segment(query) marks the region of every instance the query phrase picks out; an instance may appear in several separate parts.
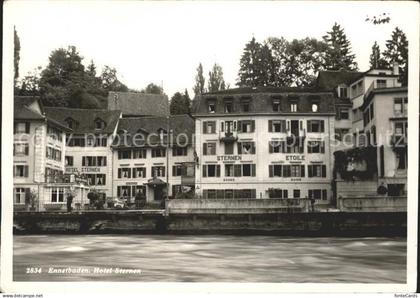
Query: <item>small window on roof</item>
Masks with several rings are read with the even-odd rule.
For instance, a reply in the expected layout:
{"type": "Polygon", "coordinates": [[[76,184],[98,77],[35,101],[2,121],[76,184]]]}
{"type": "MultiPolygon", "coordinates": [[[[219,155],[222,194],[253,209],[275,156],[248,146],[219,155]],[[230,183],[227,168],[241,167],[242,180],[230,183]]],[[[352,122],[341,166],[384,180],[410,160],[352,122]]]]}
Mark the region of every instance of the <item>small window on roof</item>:
{"type": "Polygon", "coordinates": [[[241,111],[244,112],[249,112],[250,110],[250,104],[251,98],[246,97],[245,99],[245,97],[241,99],[241,111]]]}
{"type": "Polygon", "coordinates": [[[216,111],[216,100],[214,99],[209,99],[207,103],[208,105],[208,112],[211,113],[215,113],[216,111]]]}
{"type": "Polygon", "coordinates": [[[224,100],[224,112],[227,113],[232,113],[233,111],[233,99],[229,98],[224,100]]]}
{"type": "Polygon", "coordinates": [[[73,118],[69,117],[65,119],[65,123],[66,122],[68,127],[72,129],[76,128],[77,124],[77,123],[73,118]]]}
{"type": "Polygon", "coordinates": [[[105,121],[99,118],[98,118],[96,119],[95,120],[95,129],[100,130],[100,129],[104,129],[106,125],[105,121]]]}

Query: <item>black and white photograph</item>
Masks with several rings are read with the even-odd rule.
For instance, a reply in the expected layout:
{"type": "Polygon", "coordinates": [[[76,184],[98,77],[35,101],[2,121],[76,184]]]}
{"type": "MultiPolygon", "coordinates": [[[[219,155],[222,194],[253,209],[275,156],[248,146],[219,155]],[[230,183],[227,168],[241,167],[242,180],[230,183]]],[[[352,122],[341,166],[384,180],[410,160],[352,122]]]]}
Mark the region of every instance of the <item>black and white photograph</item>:
{"type": "Polygon", "coordinates": [[[44,293],[64,287],[112,292],[151,289],[171,292],[182,289],[211,292],[224,284],[223,289],[268,292],[417,292],[417,259],[419,68],[419,6],[417,2],[367,1],[50,1],[11,1],[3,3],[2,188],[1,290],[7,293],[44,293]]]}

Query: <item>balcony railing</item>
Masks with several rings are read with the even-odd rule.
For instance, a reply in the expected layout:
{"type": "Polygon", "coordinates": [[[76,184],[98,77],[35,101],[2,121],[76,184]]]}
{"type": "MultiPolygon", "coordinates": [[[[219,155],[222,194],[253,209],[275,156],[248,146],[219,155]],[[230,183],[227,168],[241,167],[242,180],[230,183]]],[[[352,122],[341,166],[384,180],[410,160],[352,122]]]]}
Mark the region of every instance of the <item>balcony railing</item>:
{"type": "Polygon", "coordinates": [[[236,132],[229,131],[227,132],[220,132],[219,135],[219,139],[221,142],[230,143],[237,141],[238,137],[236,132]]]}
{"type": "Polygon", "coordinates": [[[394,149],[399,148],[405,148],[407,145],[407,138],[405,135],[397,134],[393,134],[391,140],[391,144],[394,149]]]}

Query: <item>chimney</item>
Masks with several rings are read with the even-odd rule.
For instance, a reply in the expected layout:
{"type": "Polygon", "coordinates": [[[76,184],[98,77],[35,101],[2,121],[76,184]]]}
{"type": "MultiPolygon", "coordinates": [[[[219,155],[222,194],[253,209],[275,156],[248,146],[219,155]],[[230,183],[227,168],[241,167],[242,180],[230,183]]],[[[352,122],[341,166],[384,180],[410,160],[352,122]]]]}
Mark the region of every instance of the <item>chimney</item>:
{"type": "Polygon", "coordinates": [[[398,62],[394,61],[393,64],[393,74],[395,75],[399,75],[399,66],[398,62]]]}

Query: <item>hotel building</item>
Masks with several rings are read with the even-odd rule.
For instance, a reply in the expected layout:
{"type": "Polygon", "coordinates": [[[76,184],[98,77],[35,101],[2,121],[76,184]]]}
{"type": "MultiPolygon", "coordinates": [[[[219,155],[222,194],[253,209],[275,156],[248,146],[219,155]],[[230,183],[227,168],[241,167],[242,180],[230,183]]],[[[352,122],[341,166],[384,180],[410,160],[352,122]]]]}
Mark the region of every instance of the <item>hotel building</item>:
{"type": "Polygon", "coordinates": [[[204,198],[315,198],[318,204],[329,204],[332,198],[331,186],[333,157],[330,142],[330,135],[334,135],[335,125],[334,93],[311,89],[282,88],[262,87],[264,88],[240,88],[204,94],[195,100],[193,114],[195,119],[196,149],[199,160],[196,176],[196,193],[204,198]]]}
{"type": "Polygon", "coordinates": [[[33,210],[64,209],[66,202],[66,197],[71,191],[74,196],[74,203],[81,203],[86,195],[86,188],[83,182],[72,179],[64,174],[64,170],[66,150],[66,134],[72,131],[59,122],[47,116],[44,108],[37,97],[23,97],[15,96],[14,101],[14,119],[13,166],[14,185],[13,192],[15,211],[26,210],[31,206],[33,210]]]}
{"type": "Polygon", "coordinates": [[[179,194],[187,192],[194,193],[194,183],[195,167],[193,135],[194,131],[194,120],[188,115],[173,115],[169,117],[149,117],[127,118],[119,119],[118,132],[113,144],[113,182],[112,197],[127,198],[132,201],[138,192],[142,192],[148,202],[159,201],[167,197],[174,198],[179,194]]]}
{"type": "Polygon", "coordinates": [[[47,116],[52,119],[71,130],[67,135],[66,150],[65,156],[63,156],[65,168],[65,173],[83,177],[91,188],[96,190],[104,197],[112,197],[112,180],[113,174],[111,145],[117,131],[118,122],[121,116],[121,112],[98,109],[80,109],[49,107],[45,107],[45,111],[47,116]]]}

